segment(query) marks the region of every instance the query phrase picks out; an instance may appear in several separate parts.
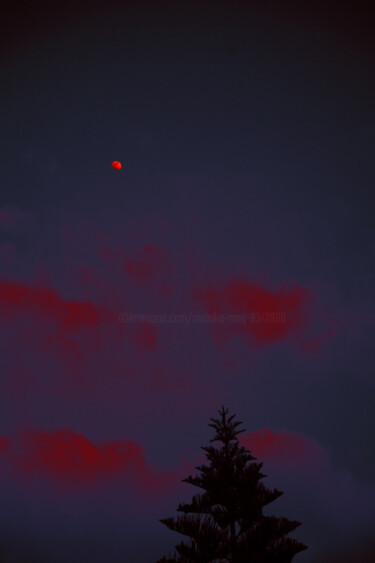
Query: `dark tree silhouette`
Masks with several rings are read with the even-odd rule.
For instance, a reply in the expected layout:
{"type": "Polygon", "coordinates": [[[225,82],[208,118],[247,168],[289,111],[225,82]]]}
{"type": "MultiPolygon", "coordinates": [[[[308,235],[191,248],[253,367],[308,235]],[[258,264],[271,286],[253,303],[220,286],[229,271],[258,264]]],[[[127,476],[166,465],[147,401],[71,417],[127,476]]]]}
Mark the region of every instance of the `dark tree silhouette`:
{"type": "Polygon", "coordinates": [[[297,553],[308,548],[303,543],[285,536],[300,526],[300,522],[287,520],[287,518],[262,515],[263,508],[284,494],[276,489],[272,490],[266,488],[260,480],[266,476],[259,471],[264,463],[255,463],[250,451],[239,445],[237,435],[246,430],[235,430],[242,422],[232,422],[235,415],[227,417],[228,409],[218,410],[221,419],[210,419],[216,435],[209,442],[221,441],[223,445],[220,449],[212,446],[202,447],[210,464],[195,467],[202,473],[195,477],[189,476],[182,481],[204,489],[205,493],[194,495],[191,504],[181,503],[176,510],[185,514],[176,518],[170,517],[159,521],[172,530],[191,538],[188,544],[183,542],[176,544],[174,556],[164,557],[156,563],[169,563],[177,561],[184,563],[200,562],[233,563],[289,563],[297,553]]]}

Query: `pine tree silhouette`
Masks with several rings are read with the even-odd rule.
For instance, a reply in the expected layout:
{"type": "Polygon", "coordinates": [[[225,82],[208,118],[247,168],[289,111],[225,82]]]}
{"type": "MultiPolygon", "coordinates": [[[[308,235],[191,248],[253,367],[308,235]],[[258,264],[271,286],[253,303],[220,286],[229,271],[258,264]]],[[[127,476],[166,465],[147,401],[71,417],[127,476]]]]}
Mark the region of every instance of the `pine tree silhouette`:
{"type": "Polygon", "coordinates": [[[297,553],[308,548],[303,543],[285,536],[297,528],[301,522],[287,520],[288,518],[262,515],[263,507],[280,497],[283,493],[276,489],[269,490],[259,481],[266,476],[260,472],[263,463],[257,463],[249,450],[239,445],[237,435],[245,430],[235,430],[242,422],[232,422],[236,415],[232,415],[227,418],[228,409],[218,410],[221,419],[210,418],[215,434],[211,442],[219,441],[223,443],[222,448],[212,446],[202,447],[210,464],[195,467],[202,473],[195,477],[189,476],[182,481],[204,489],[204,493],[193,496],[192,502],[179,504],[177,510],[185,515],[159,520],[172,530],[191,538],[189,543],[182,542],[175,546],[175,554],[161,559],[156,563],[171,563],[177,561],[184,563],[198,562],[203,563],[213,562],[218,563],[289,563],[297,553]]]}

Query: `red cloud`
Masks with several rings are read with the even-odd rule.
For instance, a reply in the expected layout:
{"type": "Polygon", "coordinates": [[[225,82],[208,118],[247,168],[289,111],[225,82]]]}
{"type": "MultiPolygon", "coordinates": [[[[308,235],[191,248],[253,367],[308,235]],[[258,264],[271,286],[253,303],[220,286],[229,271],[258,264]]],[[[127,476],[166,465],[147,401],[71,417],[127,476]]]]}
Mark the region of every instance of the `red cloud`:
{"type": "MultiPolygon", "coordinates": [[[[147,324],[141,325],[119,323],[119,316],[104,306],[99,307],[92,303],[65,299],[53,289],[4,279],[0,283],[0,314],[8,323],[8,328],[15,328],[17,338],[9,341],[9,351],[17,356],[17,348],[22,347],[25,364],[37,354],[47,365],[52,377],[44,381],[44,388],[66,396],[88,396],[93,393],[103,392],[103,378],[94,376],[93,359],[95,357],[95,366],[114,369],[123,373],[123,361],[120,351],[127,352],[127,369],[131,362],[139,361],[140,355],[145,351],[156,351],[158,328],[147,324]]],[[[15,397],[13,390],[8,386],[8,390],[15,397]]]]}
{"type": "Polygon", "coordinates": [[[45,358],[58,358],[60,366],[70,378],[64,380],[64,386],[68,388],[71,384],[70,392],[75,392],[78,388],[82,391],[88,390],[84,362],[84,352],[90,354],[95,350],[98,338],[95,330],[104,321],[118,318],[107,310],[97,307],[91,303],[63,299],[55,290],[44,287],[30,286],[25,283],[0,280],[0,312],[7,321],[13,321],[17,329],[18,346],[22,346],[27,350],[31,347],[45,358]]]}
{"type": "Polygon", "coordinates": [[[165,251],[153,244],[146,245],[142,248],[131,258],[122,246],[110,244],[110,247],[99,240],[99,252],[103,260],[110,264],[112,270],[117,274],[125,274],[126,278],[134,288],[139,289],[157,290],[158,294],[165,297],[169,297],[174,291],[175,287],[171,282],[170,276],[173,272],[174,268],[169,257],[165,251]]]}
{"type": "Polygon", "coordinates": [[[155,351],[157,343],[157,331],[155,327],[147,323],[143,325],[136,327],[136,342],[138,346],[141,351],[148,350],[155,351]]]}
{"type": "Polygon", "coordinates": [[[159,271],[161,270],[165,262],[165,253],[159,249],[154,245],[151,244],[144,247],[139,254],[138,258],[132,261],[128,260],[125,264],[125,269],[130,276],[147,279],[155,275],[159,271]]]}
{"type": "Polygon", "coordinates": [[[101,477],[106,477],[124,469],[133,466],[139,469],[145,463],[142,456],[140,447],[130,440],[123,442],[114,442],[100,446],[95,445],[86,437],[69,430],[62,429],[52,433],[46,432],[26,432],[20,437],[23,451],[18,460],[18,467],[25,473],[44,473],[56,480],[61,480],[80,484],[94,480],[101,477]]]}
{"type": "Polygon", "coordinates": [[[54,432],[40,431],[26,431],[17,438],[9,440],[4,437],[0,438],[0,454],[11,462],[11,466],[17,477],[26,480],[37,478],[48,479],[62,490],[82,489],[116,477],[122,479],[132,486],[136,486],[140,495],[146,495],[159,494],[180,481],[185,471],[191,469],[190,464],[185,463],[182,469],[158,473],[148,463],[143,454],[142,449],[138,444],[131,440],[115,441],[99,444],[95,444],[86,437],[68,429],[61,429],[54,432]]]}
{"type": "Polygon", "coordinates": [[[285,465],[294,467],[309,464],[315,465],[320,464],[326,459],[326,454],[322,447],[309,438],[301,434],[289,432],[274,432],[269,429],[262,429],[239,437],[241,444],[246,447],[261,461],[270,461],[275,462],[279,465],[285,465]]]}
{"type": "Polygon", "coordinates": [[[70,300],[65,300],[55,291],[51,289],[43,287],[31,287],[24,283],[13,281],[0,280],[0,307],[5,315],[9,318],[20,312],[23,313],[32,314],[37,318],[43,317],[52,320],[62,329],[71,330],[78,329],[84,327],[92,327],[96,326],[109,316],[103,310],[96,307],[92,304],[88,302],[81,302],[70,300]]]}
{"type": "Polygon", "coordinates": [[[7,438],[3,436],[0,436],[0,454],[3,454],[7,452],[9,447],[9,442],[7,438]]]}
{"type": "Polygon", "coordinates": [[[258,345],[283,339],[290,335],[294,335],[298,330],[307,326],[309,320],[308,307],[312,296],[307,290],[297,285],[288,288],[284,286],[275,292],[259,286],[238,280],[234,280],[221,290],[211,287],[207,289],[200,289],[195,286],[192,290],[192,294],[196,303],[202,306],[209,315],[224,315],[224,320],[222,324],[212,324],[214,334],[218,341],[224,337],[232,335],[243,335],[252,343],[258,345]]]}
{"type": "MultiPolygon", "coordinates": [[[[124,268],[133,286],[140,288],[151,287],[155,282],[158,277],[162,274],[171,272],[172,268],[167,256],[166,253],[159,248],[152,244],[150,244],[143,247],[136,258],[132,260],[128,259],[125,261],[124,268]]],[[[173,291],[173,287],[158,280],[162,292],[168,295],[173,291]]]]}

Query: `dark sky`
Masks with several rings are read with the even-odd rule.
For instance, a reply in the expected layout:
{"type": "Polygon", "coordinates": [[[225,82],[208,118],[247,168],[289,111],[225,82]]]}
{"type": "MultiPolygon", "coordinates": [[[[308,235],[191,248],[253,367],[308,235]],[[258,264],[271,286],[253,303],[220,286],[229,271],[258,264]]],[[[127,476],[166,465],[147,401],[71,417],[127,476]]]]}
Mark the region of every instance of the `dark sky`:
{"type": "Polygon", "coordinates": [[[0,19],[0,112],[1,134],[0,169],[0,487],[1,491],[0,554],[6,563],[153,562],[169,552],[181,539],[157,520],[174,515],[177,505],[199,491],[180,481],[205,459],[200,448],[213,437],[208,423],[223,403],[244,422],[241,440],[264,464],[265,484],[285,492],[267,511],[303,522],[294,535],[310,547],[294,559],[300,563],[365,563],[374,560],[375,489],[374,474],[375,383],[374,344],[375,327],[374,118],[374,48],[372,12],[366,3],[324,2],[142,2],[65,2],[56,8],[47,3],[9,5],[0,19]],[[230,314],[247,314],[247,325],[231,321],[230,314]],[[155,315],[180,315],[175,323],[157,320],[155,315]],[[122,162],[122,171],[112,169],[114,159],[122,162]],[[150,316],[133,322],[127,314],[150,316]]]}

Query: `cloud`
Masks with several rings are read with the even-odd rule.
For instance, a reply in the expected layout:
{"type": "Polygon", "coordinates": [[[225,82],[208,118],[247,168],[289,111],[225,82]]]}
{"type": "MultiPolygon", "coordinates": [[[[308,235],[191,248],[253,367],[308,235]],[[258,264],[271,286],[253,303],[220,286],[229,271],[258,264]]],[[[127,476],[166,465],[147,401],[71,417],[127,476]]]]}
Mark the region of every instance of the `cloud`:
{"type": "Polygon", "coordinates": [[[0,454],[3,454],[7,452],[9,447],[9,442],[7,438],[3,436],[0,436],[0,454]]]}
{"type": "Polygon", "coordinates": [[[140,248],[129,253],[122,245],[118,245],[108,244],[101,242],[99,246],[99,253],[103,261],[111,267],[112,271],[130,283],[131,287],[144,291],[145,290],[153,292],[155,291],[165,297],[171,296],[175,290],[175,286],[173,282],[173,275],[176,269],[166,251],[154,244],[147,244],[140,248]]]}
{"type": "MultiPolygon", "coordinates": [[[[146,519],[149,513],[156,522],[158,517],[171,515],[182,496],[187,503],[195,492],[181,481],[190,474],[195,475],[197,466],[208,461],[199,450],[187,449],[180,453],[178,466],[168,470],[158,470],[147,460],[141,445],[130,439],[95,441],[71,429],[61,428],[55,431],[37,430],[22,431],[16,436],[1,436],[0,441],[0,463],[3,484],[6,467],[11,476],[14,490],[21,491],[23,500],[32,499],[49,518],[55,518],[53,508],[61,497],[65,510],[81,510],[82,525],[85,529],[88,514],[84,504],[89,501],[96,518],[104,518],[100,512],[109,500],[116,499],[113,511],[125,510],[124,515],[137,514],[147,528],[153,525],[146,519]]],[[[362,534],[366,538],[366,527],[371,521],[371,510],[374,488],[363,487],[352,479],[342,477],[342,473],[334,469],[325,448],[305,435],[286,431],[278,432],[266,428],[240,435],[240,442],[251,450],[265,465],[263,469],[271,475],[263,482],[267,487],[275,486],[286,492],[270,511],[303,522],[297,536],[310,547],[303,560],[327,563],[354,563],[356,552],[342,549],[342,537],[350,531],[352,546],[362,534]],[[369,498],[367,504],[362,504],[367,494],[369,498]]],[[[371,562],[373,544],[357,545],[364,563],[371,562]]]]}
{"type": "Polygon", "coordinates": [[[14,318],[18,313],[30,314],[38,318],[44,317],[53,321],[57,326],[63,330],[73,331],[85,327],[92,327],[96,326],[106,318],[108,318],[108,312],[95,306],[89,302],[81,302],[63,299],[56,291],[50,288],[29,285],[18,281],[4,279],[0,281],[0,306],[4,314],[9,318],[14,318]]]}
{"type": "Polygon", "coordinates": [[[166,253],[152,243],[142,248],[138,254],[134,259],[127,259],[124,264],[124,268],[131,281],[135,286],[140,287],[149,286],[153,284],[158,274],[171,268],[171,266],[167,259],[166,253]]]}
{"type": "Polygon", "coordinates": [[[196,304],[201,305],[208,314],[224,315],[224,321],[221,325],[216,322],[213,326],[213,333],[218,343],[224,344],[230,336],[240,336],[245,338],[250,345],[257,346],[286,339],[291,337],[295,339],[300,331],[309,328],[310,312],[309,308],[314,296],[306,289],[296,284],[290,287],[285,285],[275,292],[261,286],[253,284],[241,279],[233,279],[221,289],[212,285],[204,289],[196,285],[191,288],[192,296],[196,304]]]}
{"type": "MultiPolygon", "coordinates": [[[[173,307],[175,312],[189,313],[198,308],[209,314],[225,315],[224,323],[210,323],[211,334],[221,349],[232,337],[242,339],[254,348],[291,340],[303,354],[320,352],[324,343],[335,335],[331,322],[327,324],[323,309],[318,302],[316,292],[297,283],[291,284],[285,283],[277,289],[271,289],[262,284],[250,282],[245,276],[232,277],[224,270],[203,262],[197,264],[197,260],[192,264],[191,253],[179,253],[174,260],[161,244],[152,242],[131,248],[127,248],[117,240],[113,240],[102,233],[96,233],[96,252],[107,268],[96,273],[80,260],[76,267],[76,279],[82,285],[93,287],[98,276],[111,274],[112,289],[118,292],[119,283],[125,282],[123,289],[133,306],[132,312],[141,313],[151,311],[166,312],[173,307]],[[139,303],[141,308],[135,309],[139,303]],[[326,325],[322,332],[322,324],[326,325]],[[207,284],[207,279],[213,280],[207,284]]],[[[141,227],[137,235],[145,239],[145,226],[141,227]]],[[[124,235],[133,237],[135,233],[124,228],[124,235]]]]}
{"type": "MultiPolygon", "coordinates": [[[[140,371],[142,362],[148,362],[148,354],[156,352],[158,341],[158,328],[147,323],[140,324],[124,324],[119,322],[118,313],[112,311],[104,305],[99,306],[89,301],[66,299],[55,289],[37,284],[5,279],[0,279],[0,314],[6,329],[3,333],[2,342],[7,348],[7,368],[13,381],[18,372],[17,380],[24,382],[19,392],[25,387],[26,381],[19,370],[17,359],[21,348],[25,368],[34,373],[36,377],[36,387],[43,385],[45,393],[51,392],[71,396],[89,397],[93,394],[109,393],[113,382],[119,382],[120,372],[122,380],[126,380],[126,375],[136,368],[140,371]]],[[[15,399],[14,386],[11,381],[5,388],[15,399]]]]}
{"type": "Polygon", "coordinates": [[[136,327],[136,342],[138,347],[141,351],[150,350],[155,351],[157,344],[157,331],[156,327],[146,323],[136,327]]]}
{"type": "Polygon", "coordinates": [[[313,440],[302,434],[284,431],[278,432],[265,428],[247,434],[243,434],[239,437],[241,444],[249,449],[253,454],[256,457],[267,462],[273,462],[283,467],[292,468],[294,472],[298,469],[313,471],[318,467],[328,466],[328,460],[327,455],[323,447],[313,440]]]}
{"type": "MultiPolygon", "coordinates": [[[[9,462],[12,469],[19,478],[25,480],[36,478],[49,479],[57,486],[63,486],[66,490],[94,486],[100,483],[118,477],[129,479],[132,484],[137,487],[138,493],[157,494],[169,490],[172,494],[174,488],[182,478],[186,477],[186,472],[191,472],[197,463],[207,462],[204,454],[197,452],[193,455],[193,450],[187,450],[180,454],[180,466],[167,472],[156,472],[147,461],[141,446],[131,439],[95,443],[85,436],[70,429],[64,428],[53,431],[33,430],[22,431],[17,436],[0,436],[0,460],[9,462]],[[187,451],[194,460],[187,460],[187,451]]],[[[327,463],[326,453],[322,447],[304,435],[288,432],[274,432],[268,428],[241,435],[240,444],[246,447],[261,461],[268,463],[272,462],[281,468],[286,466],[296,473],[315,460],[314,469],[327,463]]]]}
{"type": "Polygon", "coordinates": [[[48,480],[55,488],[57,492],[69,492],[96,488],[102,484],[122,481],[121,489],[125,481],[130,489],[135,487],[140,498],[148,498],[162,494],[176,486],[191,465],[185,462],[183,467],[164,472],[157,472],[147,461],[140,445],[130,439],[97,443],[92,442],[89,438],[70,429],[61,429],[51,432],[47,431],[27,430],[14,437],[0,437],[0,460],[9,464],[10,470],[23,483],[48,480]]]}

